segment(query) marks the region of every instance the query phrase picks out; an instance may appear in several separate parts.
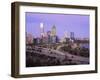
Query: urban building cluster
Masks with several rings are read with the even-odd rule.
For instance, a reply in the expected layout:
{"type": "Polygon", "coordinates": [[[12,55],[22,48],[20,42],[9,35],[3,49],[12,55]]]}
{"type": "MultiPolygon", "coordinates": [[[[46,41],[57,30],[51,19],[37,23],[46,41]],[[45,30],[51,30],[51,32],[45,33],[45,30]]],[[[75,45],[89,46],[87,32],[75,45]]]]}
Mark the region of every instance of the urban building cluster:
{"type": "MultiPolygon", "coordinates": [[[[44,43],[49,44],[54,43],[52,44],[65,41],[63,38],[63,40],[59,39],[58,35],[56,33],[56,26],[54,25],[52,26],[51,31],[47,31],[47,32],[44,31],[44,27],[43,23],[40,23],[40,37],[36,37],[36,38],[31,34],[26,33],[26,44],[46,44],[44,43]]],[[[74,38],[74,34],[75,33],[71,32],[71,38],[74,38]]]]}
{"type": "Polygon", "coordinates": [[[66,42],[64,43],[70,42],[74,42],[76,40],[82,40],[80,41],[85,40],[89,40],[86,38],[83,39],[79,38],[80,39],[76,38],[75,37],[75,36],[74,32],[70,32],[70,34],[69,36],[67,32],[64,32],[64,35],[61,40],[57,34],[56,26],[54,24],[51,28],[51,30],[46,32],[44,29],[44,27],[43,23],[40,23],[40,37],[34,37],[33,35],[26,32],[26,44],[35,44],[33,45],[42,44],[50,44],[61,43],[66,42]]]}
{"type": "Polygon", "coordinates": [[[44,29],[43,23],[40,23],[40,37],[36,37],[36,38],[31,34],[26,33],[26,44],[42,44],[49,43],[47,44],[51,43],[55,43],[59,42],[58,36],[56,34],[56,26],[54,24],[53,27],[52,26],[51,31],[49,31],[45,32],[44,29]]]}

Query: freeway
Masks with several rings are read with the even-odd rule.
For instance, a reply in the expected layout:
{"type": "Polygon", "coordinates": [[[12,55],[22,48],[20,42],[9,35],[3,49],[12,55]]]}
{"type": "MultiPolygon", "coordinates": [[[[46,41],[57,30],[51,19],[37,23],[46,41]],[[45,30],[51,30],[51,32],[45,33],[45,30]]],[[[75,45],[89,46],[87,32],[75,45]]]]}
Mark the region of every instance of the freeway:
{"type": "Polygon", "coordinates": [[[84,62],[85,63],[89,63],[89,58],[79,56],[73,55],[67,52],[63,52],[56,50],[51,49],[51,51],[55,53],[60,55],[61,57],[61,55],[66,56],[70,59],[75,62],[76,61],[78,63],[84,62]]]}
{"type": "MultiPolygon", "coordinates": [[[[76,63],[79,64],[84,63],[88,64],[89,62],[89,58],[79,56],[70,54],[71,53],[66,52],[62,52],[57,50],[45,48],[37,47],[36,50],[31,50],[32,51],[31,52],[37,53],[40,54],[44,54],[51,57],[56,57],[57,59],[64,60],[62,59],[66,58],[67,55],[67,58],[71,60],[71,61],[76,63]],[[38,49],[42,51],[40,53],[38,50],[38,49]]],[[[30,49],[29,51],[28,49],[27,51],[30,52],[30,49]]]]}

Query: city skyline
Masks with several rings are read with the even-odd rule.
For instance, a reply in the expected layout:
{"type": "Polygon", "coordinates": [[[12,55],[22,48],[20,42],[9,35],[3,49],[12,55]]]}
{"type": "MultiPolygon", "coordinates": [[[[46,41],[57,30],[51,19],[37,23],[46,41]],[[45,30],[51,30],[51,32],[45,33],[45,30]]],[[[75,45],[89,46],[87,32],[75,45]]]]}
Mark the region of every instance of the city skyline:
{"type": "Polygon", "coordinates": [[[67,15],[61,14],[48,14],[44,13],[46,14],[42,13],[44,14],[38,13],[31,13],[27,12],[26,15],[26,32],[31,34],[35,37],[40,37],[41,32],[40,29],[40,24],[43,23],[44,31],[45,32],[47,33],[47,31],[51,31],[51,29],[55,24],[56,28],[56,34],[61,38],[63,37],[65,32],[70,33],[70,32],[74,32],[75,33],[75,37],[85,38],[89,38],[89,16],[87,15],[82,15],[66,14],[67,15]]]}

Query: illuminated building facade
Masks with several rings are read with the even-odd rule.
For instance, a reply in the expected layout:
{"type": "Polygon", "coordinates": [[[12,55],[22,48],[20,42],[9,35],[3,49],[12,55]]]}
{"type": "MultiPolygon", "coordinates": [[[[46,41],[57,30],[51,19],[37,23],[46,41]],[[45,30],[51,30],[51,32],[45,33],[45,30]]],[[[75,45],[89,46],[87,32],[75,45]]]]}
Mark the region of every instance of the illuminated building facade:
{"type": "Polygon", "coordinates": [[[51,30],[51,43],[56,43],[57,41],[56,30],[56,26],[54,24],[51,30]]]}
{"type": "Polygon", "coordinates": [[[44,31],[44,27],[43,23],[40,23],[40,31],[41,37],[44,37],[45,35],[44,31]]]}
{"type": "Polygon", "coordinates": [[[51,36],[56,36],[56,26],[54,24],[51,31],[51,36]]]}

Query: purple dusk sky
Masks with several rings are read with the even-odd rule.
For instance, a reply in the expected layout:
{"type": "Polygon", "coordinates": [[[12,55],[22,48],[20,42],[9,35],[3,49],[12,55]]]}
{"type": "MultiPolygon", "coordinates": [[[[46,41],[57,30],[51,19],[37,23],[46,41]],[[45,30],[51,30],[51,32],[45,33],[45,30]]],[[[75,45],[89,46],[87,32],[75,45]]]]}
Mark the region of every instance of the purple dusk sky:
{"type": "Polygon", "coordinates": [[[69,34],[70,32],[74,32],[75,36],[75,37],[82,38],[89,38],[89,15],[82,15],[66,14],[56,14],[40,13],[36,13],[26,12],[25,18],[26,16],[26,31],[27,33],[31,33],[34,37],[39,37],[40,35],[40,23],[42,22],[44,24],[44,28],[45,32],[50,31],[51,31],[52,26],[54,25],[56,26],[56,30],[57,34],[59,37],[63,37],[64,36],[64,32],[67,32],[69,34]]]}

